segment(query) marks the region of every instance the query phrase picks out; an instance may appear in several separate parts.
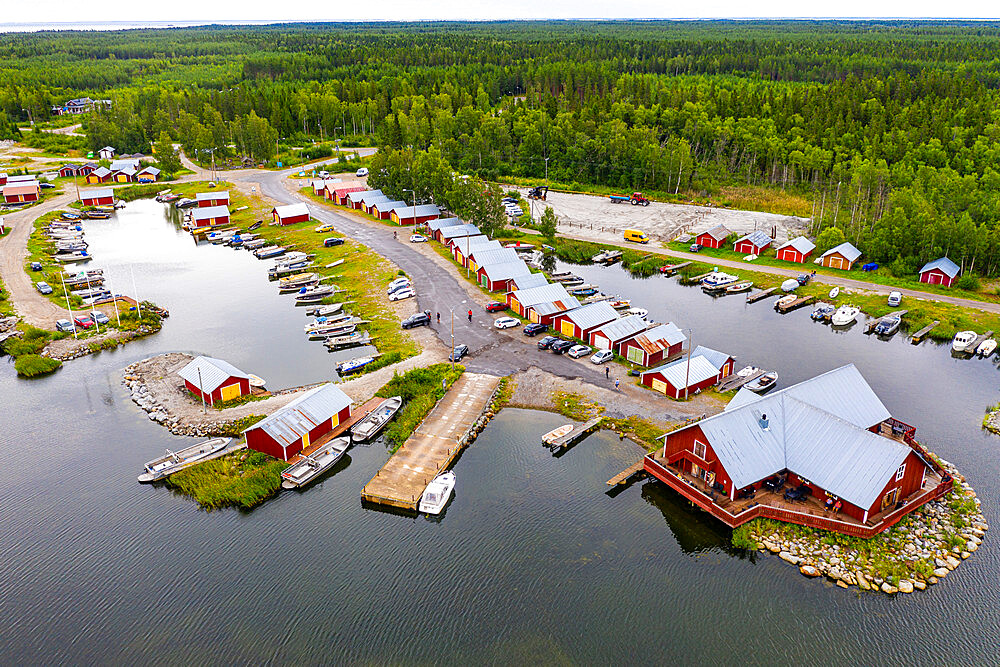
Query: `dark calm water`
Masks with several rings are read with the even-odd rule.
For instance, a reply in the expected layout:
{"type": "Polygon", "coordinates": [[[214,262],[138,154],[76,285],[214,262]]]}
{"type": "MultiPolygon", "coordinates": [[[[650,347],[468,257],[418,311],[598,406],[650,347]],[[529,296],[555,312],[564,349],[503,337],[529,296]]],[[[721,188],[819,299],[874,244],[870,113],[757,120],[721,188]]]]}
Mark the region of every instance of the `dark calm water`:
{"type": "MultiPolygon", "coordinates": [[[[121,368],[138,359],[173,348],[216,354],[282,385],[329,378],[332,356],[301,337],[302,315],[265,283],[264,263],[222,247],[198,247],[164,221],[157,205],[135,203],[116,221],[89,224],[87,239],[113,278],[132,262],[139,292],[172,310],[162,333],[132,346],[74,361],[51,377],[33,381],[16,380],[12,365],[0,362],[0,614],[0,643],[8,660],[29,663],[515,663],[677,663],[998,664],[1000,616],[996,582],[1000,560],[991,535],[978,553],[930,593],[895,598],[846,592],[803,577],[776,558],[739,555],[728,549],[728,532],[689,509],[659,483],[636,484],[612,498],[603,482],[636,459],[636,446],[599,432],[556,459],[538,444],[538,435],[565,421],[557,415],[515,409],[503,411],[455,465],[459,481],[455,497],[440,519],[406,517],[361,507],[359,491],[388,457],[380,446],[354,448],[332,476],[302,493],[286,492],[252,512],[200,510],[187,498],[134,482],[141,463],[182,441],[146,419],[120,387],[121,368]]],[[[715,300],[663,278],[635,282],[619,269],[577,268],[577,272],[694,331],[695,341],[732,352],[743,361],[776,367],[783,385],[854,360],[895,415],[918,426],[923,441],[964,470],[978,490],[990,522],[997,523],[999,442],[979,430],[984,406],[999,399],[1000,372],[990,362],[953,360],[945,347],[866,338],[858,327],[841,335],[810,321],[805,310],[779,318],[765,303],[744,307],[740,298],[715,300]]]]}

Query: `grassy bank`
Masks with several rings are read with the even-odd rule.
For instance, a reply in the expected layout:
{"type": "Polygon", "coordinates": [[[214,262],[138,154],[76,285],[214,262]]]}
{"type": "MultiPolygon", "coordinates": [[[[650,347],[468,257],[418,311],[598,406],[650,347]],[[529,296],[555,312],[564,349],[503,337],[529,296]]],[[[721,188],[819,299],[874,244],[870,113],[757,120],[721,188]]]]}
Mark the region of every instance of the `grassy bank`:
{"type": "Polygon", "coordinates": [[[235,506],[247,509],[255,507],[279,491],[281,484],[281,472],[289,465],[262,453],[251,450],[241,450],[231,454],[184,469],[167,478],[167,485],[193,498],[204,508],[213,509],[229,506],[235,506]]]}
{"type": "Polygon", "coordinates": [[[393,453],[399,449],[440,399],[445,395],[446,391],[464,372],[464,366],[456,364],[453,371],[451,364],[441,363],[422,368],[413,369],[402,374],[396,374],[375,395],[386,398],[398,395],[404,399],[404,405],[386,431],[385,437],[389,449],[393,453]]]}
{"type": "Polygon", "coordinates": [[[28,354],[17,357],[15,364],[15,368],[18,375],[29,378],[35,377],[47,374],[55,371],[62,365],[61,361],[42,356],[35,354],[28,354]]]}
{"type": "Polygon", "coordinates": [[[611,430],[631,439],[644,447],[647,451],[651,451],[661,444],[656,438],[673,429],[676,425],[672,423],[662,426],[637,416],[618,419],[604,416],[605,408],[580,394],[570,392],[554,391],[551,396],[556,412],[572,420],[582,422],[598,416],[603,416],[601,427],[611,430]]]}

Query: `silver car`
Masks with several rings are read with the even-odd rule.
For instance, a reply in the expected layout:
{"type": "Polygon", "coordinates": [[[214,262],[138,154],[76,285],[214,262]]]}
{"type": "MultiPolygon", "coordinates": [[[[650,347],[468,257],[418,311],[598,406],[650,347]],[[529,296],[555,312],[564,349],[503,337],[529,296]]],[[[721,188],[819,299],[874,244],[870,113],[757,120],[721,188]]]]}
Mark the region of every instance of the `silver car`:
{"type": "Polygon", "coordinates": [[[613,359],[614,355],[610,350],[601,350],[596,353],[590,358],[591,363],[596,364],[602,364],[607,362],[613,359]]]}

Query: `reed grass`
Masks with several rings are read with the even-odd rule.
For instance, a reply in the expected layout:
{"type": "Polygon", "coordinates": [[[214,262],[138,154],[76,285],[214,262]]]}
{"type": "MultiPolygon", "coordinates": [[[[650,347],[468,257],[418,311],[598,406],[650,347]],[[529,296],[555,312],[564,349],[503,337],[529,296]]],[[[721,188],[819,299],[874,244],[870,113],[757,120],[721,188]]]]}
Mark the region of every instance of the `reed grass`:
{"type": "Polygon", "coordinates": [[[35,354],[25,354],[18,357],[15,362],[15,368],[18,375],[29,378],[47,374],[53,372],[62,366],[62,362],[56,359],[45,357],[35,354]]]}
{"type": "Polygon", "coordinates": [[[167,478],[167,485],[191,497],[206,509],[216,509],[228,506],[235,506],[247,509],[253,508],[278,492],[281,486],[281,472],[289,465],[262,453],[251,450],[241,450],[231,454],[186,468],[167,478]]]}

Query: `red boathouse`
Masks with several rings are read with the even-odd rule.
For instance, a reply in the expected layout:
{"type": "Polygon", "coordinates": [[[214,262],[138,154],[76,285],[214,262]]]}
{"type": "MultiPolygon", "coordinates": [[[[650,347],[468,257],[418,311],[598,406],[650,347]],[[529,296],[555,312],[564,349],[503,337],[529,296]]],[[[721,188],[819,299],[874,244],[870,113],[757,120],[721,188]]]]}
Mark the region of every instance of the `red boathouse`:
{"type": "Polygon", "coordinates": [[[697,235],[695,242],[703,247],[716,249],[721,247],[726,240],[732,233],[728,228],[720,224],[697,235]]]}
{"type": "Polygon", "coordinates": [[[808,258],[815,249],[815,244],[805,237],[801,236],[790,240],[777,248],[776,255],[777,259],[797,263],[805,263],[808,258]]]}
{"type": "Polygon", "coordinates": [[[244,431],[248,447],[256,451],[260,451],[282,461],[287,461],[304,449],[317,442],[345,420],[349,419],[352,401],[344,392],[334,385],[328,383],[312,389],[258,423],[244,431]]]}
{"type": "Polygon", "coordinates": [[[936,285],[941,285],[947,287],[951,287],[960,272],[960,267],[947,257],[943,257],[926,264],[922,267],[919,273],[919,279],[921,283],[936,285]]]}
{"type": "Polygon", "coordinates": [[[251,393],[249,375],[225,361],[205,356],[198,356],[178,372],[187,389],[201,399],[212,405],[216,402],[228,401],[251,393]]]}
{"type": "Polygon", "coordinates": [[[85,206],[114,205],[114,193],[112,188],[101,188],[99,189],[89,189],[80,191],[80,201],[85,206]]]}
{"type": "Polygon", "coordinates": [[[299,203],[290,205],[275,207],[272,211],[273,220],[282,226],[310,221],[310,214],[308,208],[305,203],[299,203]]]}

